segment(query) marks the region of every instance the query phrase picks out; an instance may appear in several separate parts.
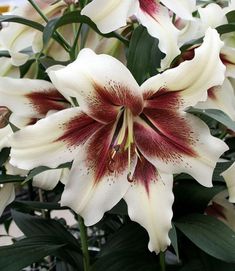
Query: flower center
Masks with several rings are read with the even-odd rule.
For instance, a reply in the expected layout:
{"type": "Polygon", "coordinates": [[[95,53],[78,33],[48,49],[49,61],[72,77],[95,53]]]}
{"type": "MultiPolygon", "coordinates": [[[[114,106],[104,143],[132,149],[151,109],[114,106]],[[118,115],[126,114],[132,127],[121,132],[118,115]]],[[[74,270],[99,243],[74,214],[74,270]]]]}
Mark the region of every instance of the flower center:
{"type": "Polygon", "coordinates": [[[128,173],[127,177],[128,181],[132,181],[130,177],[131,173],[131,152],[132,146],[134,142],[133,129],[133,115],[130,109],[123,109],[119,114],[117,118],[117,126],[112,147],[109,164],[111,170],[112,165],[115,163],[115,155],[120,151],[124,152],[127,151],[128,153],[128,173]]]}

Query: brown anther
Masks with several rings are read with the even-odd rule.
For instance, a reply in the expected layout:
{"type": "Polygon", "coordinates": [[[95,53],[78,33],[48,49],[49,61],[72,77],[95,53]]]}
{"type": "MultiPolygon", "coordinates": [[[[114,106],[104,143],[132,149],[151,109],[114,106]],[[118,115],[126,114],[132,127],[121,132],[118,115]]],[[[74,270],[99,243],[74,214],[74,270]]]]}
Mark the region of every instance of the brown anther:
{"type": "Polygon", "coordinates": [[[116,145],[112,148],[116,151],[114,152],[118,152],[120,149],[120,145],[116,145]]]}
{"type": "Polygon", "coordinates": [[[132,183],[133,181],[133,179],[131,177],[131,172],[130,171],[127,175],[127,178],[128,182],[132,183]]]}
{"type": "Polygon", "coordinates": [[[115,160],[111,158],[110,159],[110,160],[107,166],[108,170],[113,173],[114,172],[114,168],[115,160]]]}
{"type": "Polygon", "coordinates": [[[1,106],[0,107],[0,129],[3,128],[8,125],[9,121],[9,118],[11,114],[10,110],[8,108],[1,106]]]}

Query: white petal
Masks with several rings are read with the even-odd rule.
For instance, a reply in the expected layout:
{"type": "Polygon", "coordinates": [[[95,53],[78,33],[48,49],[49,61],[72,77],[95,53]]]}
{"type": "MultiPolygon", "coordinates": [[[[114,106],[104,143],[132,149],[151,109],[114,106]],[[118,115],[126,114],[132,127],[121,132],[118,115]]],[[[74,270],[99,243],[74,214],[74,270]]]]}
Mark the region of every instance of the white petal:
{"type": "Polygon", "coordinates": [[[142,110],[142,104],[143,100],[141,92],[137,83],[128,69],[120,62],[116,59],[110,56],[102,54],[100,55],[95,54],[92,50],[86,48],[86,49],[81,50],[77,58],[74,62],[63,68],[59,66],[51,67],[47,71],[51,80],[57,89],[68,99],[71,97],[75,97],[80,107],[85,113],[102,122],[107,123],[114,120],[122,105],[123,106],[130,106],[134,112],[134,110],[142,110]]]}
{"type": "Polygon", "coordinates": [[[26,63],[29,58],[29,55],[28,55],[24,53],[17,52],[11,51],[9,51],[9,52],[11,56],[11,61],[12,65],[16,66],[20,66],[26,63]]]}
{"type": "Polygon", "coordinates": [[[48,170],[41,173],[40,173],[33,178],[33,186],[44,189],[45,190],[50,190],[54,189],[60,180],[62,173],[62,169],[51,169],[53,170],[48,170]]]}
{"type": "Polygon", "coordinates": [[[170,240],[168,236],[168,233],[171,227],[171,220],[173,215],[172,208],[174,197],[172,190],[173,180],[173,176],[162,173],[157,173],[157,169],[156,172],[157,177],[148,184],[148,193],[145,186],[143,183],[134,181],[134,182],[128,190],[124,197],[125,201],[127,202],[128,208],[128,213],[131,220],[136,221],[146,229],[148,233],[150,238],[148,247],[150,251],[154,251],[158,253],[165,250],[170,243],[170,240]]]}
{"type": "Polygon", "coordinates": [[[230,167],[221,174],[223,177],[227,185],[228,190],[229,194],[229,201],[233,203],[235,203],[235,161],[230,167]]]}
{"type": "Polygon", "coordinates": [[[192,12],[196,10],[196,1],[194,0],[161,0],[161,1],[166,7],[172,11],[181,18],[184,19],[189,20],[193,20],[192,13],[192,12]]]}
{"type": "Polygon", "coordinates": [[[160,110],[158,117],[153,118],[147,115],[149,119],[156,128],[157,129],[152,128],[143,121],[139,119],[134,125],[135,140],[138,148],[148,161],[152,163],[159,171],[171,174],[185,172],[192,176],[201,184],[208,187],[212,187],[212,177],[213,171],[219,158],[229,147],[221,140],[210,135],[210,131],[206,124],[198,118],[190,114],[186,113],[177,116],[166,114],[167,111],[160,110]]]}
{"type": "Polygon", "coordinates": [[[235,96],[233,87],[229,80],[226,78],[222,86],[215,87],[209,90],[209,93],[207,101],[203,102],[199,102],[196,106],[197,108],[206,109],[216,109],[224,111],[231,119],[235,121],[235,96]]]}
{"type": "Polygon", "coordinates": [[[7,77],[0,77],[0,94],[1,106],[5,106],[9,108],[12,112],[19,116],[23,117],[32,118],[39,118],[45,116],[48,111],[55,109],[60,110],[66,108],[67,106],[63,97],[55,88],[51,83],[43,80],[25,79],[18,79],[7,77]]]}
{"type": "Polygon", "coordinates": [[[15,193],[14,184],[8,183],[9,184],[5,184],[4,183],[3,188],[0,183],[0,216],[1,216],[6,206],[12,202],[15,198],[15,193]]]}
{"type": "MultiPolygon", "coordinates": [[[[105,212],[109,210],[121,200],[130,185],[127,179],[129,171],[127,159],[127,152],[123,153],[117,153],[116,155],[120,155],[118,159],[115,155],[115,158],[114,168],[111,170],[108,165],[110,158],[110,148],[113,136],[115,130],[113,126],[109,127],[105,126],[95,134],[84,146],[80,146],[76,159],[74,160],[69,179],[62,194],[61,202],[62,206],[68,206],[83,217],[87,226],[97,223],[103,216],[105,212]]],[[[132,160],[131,168],[135,168],[136,161],[132,160]]]]}
{"type": "Polygon", "coordinates": [[[110,1],[102,0],[94,0],[82,9],[81,14],[89,17],[97,26],[102,33],[108,33],[126,25],[127,18],[131,15],[133,15],[138,5],[137,6],[138,1],[134,0],[127,0],[123,1],[117,0],[108,0],[110,1]]]}
{"type": "Polygon", "coordinates": [[[11,58],[5,57],[1,57],[0,59],[1,63],[0,70],[0,76],[9,76],[15,78],[19,78],[20,76],[20,72],[18,68],[13,66],[12,67],[11,58]]]}
{"type": "Polygon", "coordinates": [[[166,8],[160,5],[159,6],[156,14],[152,15],[152,16],[145,12],[140,9],[136,15],[141,24],[146,27],[150,35],[158,39],[159,41],[159,48],[162,52],[166,54],[165,58],[162,60],[161,65],[162,68],[167,68],[175,57],[180,54],[180,51],[177,43],[179,32],[172,23],[171,19],[166,8]]]}
{"type": "Polygon", "coordinates": [[[226,76],[229,77],[235,78],[235,48],[230,46],[226,46],[225,44],[221,50],[221,58],[223,62],[226,67],[226,76]]]}
{"type": "Polygon", "coordinates": [[[54,168],[63,163],[72,161],[77,151],[77,147],[91,132],[92,134],[94,128],[87,118],[84,121],[84,115],[79,108],[71,108],[58,112],[38,121],[35,125],[28,126],[17,132],[13,135],[10,141],[11,148],[11,158],[10,163],[17,167],[24,169],[31,169],[35,167],[43,165],[54,168]],[[81,126],[84,124],[85,122],[85,126],[81,126]]]}
{"type": "Polygon", "coordinates": [[[3,148],[8,146],[8,139],[13,133],[12,129],[11,129],[10,125],[9,125],[5,126],[6,127],[0,129],[0,151],[3,148]]]}
{"type": "MultiPolygon", "coordinates": [[[[92,174],[87,173],[86,170],[85,163],[79,158],[74,161],[74,167],[72,168],[68,183],[65,186],[65,188],[62,194],[61,202],[62,206],[68,206],[83,217],[87,226],[93,225],[99,221],[103,216],[105,212],[109,210],[117,204],[122,198],[126,192],[130,184],[127,180],[128,171],[126,171],[122,174],[117,176],[110,176],[108,179],[107,177],[101,180],[96,184],[94,181],[92,174]]],[[[81,152],[79,152],[79,156],[82,156],[81,152]]]]}
{"type": "Polygon", "coordinates": [[[185,61],[175,68],[166,71],[147,80],[141,87],[144,93],[148,93],[152,91],[154,93],[161,89],[165,89],[167,91],[173,91],[178,92],[178,94],[181,98],[178,107],[184,108],[195,105],[198,101],[205,101],[207,98],[207,90],[214,86],[221,85],[224,79],[225,67],[222,63],[219,56],[221,47],[223,45],[216,30],[208,29],[205,36],[204,41],[201,46],[195,49],[195,55],[193,59],[189,61],[185,61]]]}
{"type": "Polygon", "coordinates": [[[227,23],[226,17],[225,17],[223,9],[217,4],[213,3],[211,3],[204,7],[199,7],[198,10],[202,24],[204,30],[205,32],[208,27],[215,28],[220,25],[227,23]]]}

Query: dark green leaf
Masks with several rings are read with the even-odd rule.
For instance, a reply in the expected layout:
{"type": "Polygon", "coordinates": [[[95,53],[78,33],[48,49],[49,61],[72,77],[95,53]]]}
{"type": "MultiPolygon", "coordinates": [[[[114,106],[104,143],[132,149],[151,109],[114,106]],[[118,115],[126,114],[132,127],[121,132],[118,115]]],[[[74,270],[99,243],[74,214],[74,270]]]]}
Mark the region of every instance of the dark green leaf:
{"type": "Polygon", "coordinates": [[[44,29],[43,34],[43,41],[44,47],[46,47],[53,34],[56,29],[56,24],[57,26],[59,19],[60,21],[60,17],[55,17],[57,18],[54,18],[48,22],[44,29]]]}
{"type": "MultiPolygon", "coordinates": [[[[52,170],[53,169],[45,166],[40,166],[36,168],[35,168],[29,172],[28,176],[25,178],[25,182],[29,181],[30,180],[35,176],[43,172],[48,170],[52,170]]],[[[71,167],[71,163],[69,162],[67,163],[65,163],[57,167],[58,168],[69,168],[71,167]]]]}
{"type": "Polygon", "coordinates": [[[10,57],[10,56],[9,52],[5,50],[1,50],[0,53],[0,57],[10,57]]]}
{"type": "Polygon", "coordinates": [[[134,31],[131,38],[128,53],[127,62],[127,66],[139,84],[143,83],[149,74],[154,76],[157,72],[157,69],[160,65],[161,58],[161,54],[158,48],[158,40],[150,36],[147,31],[145,27],[139,25],[134,31]]]}
{"type": "Polygon", "coordinates": [[[226,15],[228,22],[229,23],[235,23],[235,10],[231,10],[233,11],[228,12],[226,15]]]}
{"type": "Polygon", "coordinates": [[[118,250],[114,252],[110,252],[109,254],[102,257],[97,260],[92,267],[91,271],[118,271],[122,270],[123,271],[153,271],[160,270],[160,267],[157,260],[154,256],[147,252],[139,251],[128,251],[118,250]]]}
{"type": "Polygon", "coordinates": [[[103,247],[100,252],[100,256],[108,255],[110,253],[117,250],[134,251],[146,251],[148,242],[148,237],[147,233],[142,227],[135,223],[131,223],[129,224],[124,226],[113,234],[106,244],[103,247]]]}
{"type": "Polygon", "coordinates": [[[8,246],[4,246],[0,247],[0,263],[1,271],[19,271],[23,268],[35,262],[39,261],[46,256],[51,255],[57,250],[65,246],[67,244],[62,244],[51,238],[47,236],[39,236],[37,237],[32,237],[21,240],[12,245],[8,246]]]}
{"type": "Polygon", "coordinates": [[[235,31],[235,24],[231,23],[230,24],[226,24],[218,26],[216,29],[220,35],[233,32],[235,31]]]}
{"type": "Polygon", "coordinates": [[[20,182],[24,181],[25,178],[17,175],[7,175],[4,174],[0,175],[0,183],[9,183],[16,182],[20,182]]]}
{"type": "Polygon", "coordinates": [[[174,191],[175,199],[173,207],[174,211],[174,216],[175,218],[179,217],[184,216],[191,213],[204,213],[205,210],[208,204],[215,195],[222,191],[226,188],[225,185],[214,185],[213,187],[209,188],[203,186],[195,182],[196,181],[193,182],[189,180],[183,180],[175,182],[174,189],[174,191]]]}
{"type": "Polygon", "coordinates": [[[43,209],[48,210],[56,210],[69,209],[66,207],[61,207],[60,204],[56,203],[46,202],[28,201],[21,201],[15,200],[11,205],[12,208],[16,209],[41,210],[43,209]]]}
{"type": "Polygon", "coordinates": [[[82,264],[81,251],[80,246],[77,240],[62,224],[55,220],[49,219],[44,219],[40,217],[36,216],[32,216],[28,214],[21,213],[13,210],[12,213],[13,218],[17,225],[21,230],[27,237],[38,236],[38,235],[42,236],[44,235],[49,236],[56,241],[61,243],[65,243],[67,245],[61,250],[57,250],[56,255],[69,263],[74,266],[81,266],[82,264]]]}
{"type": "Polygon", "coordinates": [[[226,262],[235,263],[235,232],[230,229],[230,228],[220,221],[213,217],[208,216],[199,214],[195,214],[184,217],[178,220],[175,224],[194,244],[207,253],[215,258],[220,259],[226,262]]]}
{"type": "Polygon", "coordinates": [[[34,21],[29,20],[19,16],[13,15],[0,15],[0,22],[12,22],[21,24],[26,25],[35,29],[40,30],[38,31],[42,31],[44,30],[44,26],[34,21]]]}
{"type": "Polygon", "coordinates": [[[46,40],[48,40],[50,35],[52,35],[55,31],[55,30],[64,25],[75,23],[82,23],[87,24],[96,32],[101,35],[105,37],[115,37],[123,42],[127,45],[128,45],[128,40],[126,40],[126,39],[115,32],[107,33],[109,34],[104,34],[100,32],[95,24],[95,23],[92,22],[91,19],[85,16],[81,15],[79,11],[75,11],[67,13],[66,13],[61,17],[58,20],[56,19],[50,23],[50,27],[48,25],[48,29],[46,36],[46,40]],[[50,28],[51,26],[51,29],[49,29],[50,28]]]}
{"type": "Polygon", "coordinates": [[[0,166],[1,166],[6,162],[9,157],[10,152],[10,148],[3,148],[0,152],[0,166]]]}
{"type": "Polygon", "coordinates": [[[178,259],[179,262],[179,254],[178,245],[177,234],[176,229],[173,223],[172,226],[172,227],[170,231],[169,232],[169,237],[171,241],[171,245],[172,245],[175,251],[176,255],[178,259]]]}

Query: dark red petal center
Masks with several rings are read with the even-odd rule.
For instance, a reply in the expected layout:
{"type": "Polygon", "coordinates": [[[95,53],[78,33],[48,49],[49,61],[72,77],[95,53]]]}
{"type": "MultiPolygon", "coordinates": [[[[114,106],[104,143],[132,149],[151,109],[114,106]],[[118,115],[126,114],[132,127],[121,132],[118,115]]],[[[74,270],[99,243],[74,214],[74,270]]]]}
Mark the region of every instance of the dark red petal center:
{"type": "Polygon", "coordinates": [[[158,9],[158,5],[155,0],[139,0],[139,2],[141,10],[147,13],[152,16],[155,14],[156,14],[156,13],[158,9]]]}
{"type": "Polygon", "coordinates": [[[46,115],[48,111],[53,110],[60,110],[64,109],[68,107],[68,104],[63,96],[55,89],[49,89],[42,92],[36,91],[26,95],[34,109],[38,112],[38,114],[42,116],[46,115]]]}

